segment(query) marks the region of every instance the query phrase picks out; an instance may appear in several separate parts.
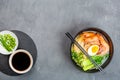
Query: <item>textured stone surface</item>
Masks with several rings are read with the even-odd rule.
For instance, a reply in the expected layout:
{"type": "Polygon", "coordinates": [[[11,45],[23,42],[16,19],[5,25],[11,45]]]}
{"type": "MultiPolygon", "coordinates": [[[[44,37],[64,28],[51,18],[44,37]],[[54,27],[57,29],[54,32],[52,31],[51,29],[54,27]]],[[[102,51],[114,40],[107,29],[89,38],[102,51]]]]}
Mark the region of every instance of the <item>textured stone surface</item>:
{"type": "Polygon", "coordinates": [[[32,70],[28,73],[24,75],[18,76],[7,76],[6,74],[0,73],[0,80],[119,80],[120,76],[120,70],[119,53],[120,29],[120,4],[119,6],[120,1],[118,0],[0,0],[0,30],[6,29],[13,30],[18,30],[22,31],[26,33],[31,37],[32,37],[36,44],[38,51],[38,56],[36,64],[32,70]],[[87,74],[89,73],[84,73],[78,70],[73,64],[70,59],[69,52],[70,40],[66,37],[64,33],[68,31],[69,32],[74,36],[80,30],[86,27],[94,27],[92,26],[100,28],[107,32],[109,34],[113,41],[115,50],[114,51],[114,56],[110,64],[105,69],[106,73],[105,74],[99,73],[87,74]]]}

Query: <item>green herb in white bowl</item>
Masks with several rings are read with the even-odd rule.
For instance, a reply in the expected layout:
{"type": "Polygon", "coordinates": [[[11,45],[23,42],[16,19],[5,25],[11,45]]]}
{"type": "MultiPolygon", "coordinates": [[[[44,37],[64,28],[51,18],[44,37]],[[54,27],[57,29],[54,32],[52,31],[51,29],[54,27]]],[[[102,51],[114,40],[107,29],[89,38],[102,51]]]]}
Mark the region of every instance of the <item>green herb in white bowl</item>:
{"type": "Polygon", "coordinates": [[[7,30],[0,32],[0,53],[7,55],[10,54],[17,49],[18,45],[18,39],[16,35],[12,32],[7,30]]]}

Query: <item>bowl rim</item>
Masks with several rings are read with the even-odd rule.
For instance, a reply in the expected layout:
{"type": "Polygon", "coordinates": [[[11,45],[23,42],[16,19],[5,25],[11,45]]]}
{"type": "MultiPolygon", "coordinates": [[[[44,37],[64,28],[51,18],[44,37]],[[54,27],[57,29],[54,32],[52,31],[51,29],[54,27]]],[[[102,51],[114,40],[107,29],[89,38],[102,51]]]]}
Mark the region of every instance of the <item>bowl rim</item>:
{"type": "MultiPolygon", "coordinates": [[[[109,57],[108,58],[101,66],[103,69],[107,67],[111,61],[113,56],[114,50],[114,48],[112,40],[108,34],[106,32],[99,28],[91,27],[89,28],[85,28],[81,30],[75,35],[74,39],[80,34],[83,32],[88,31],[94,31],[99,33],[103,35],[101,36],[104,36],[108,42],[110,48],[109,51],[109,57]]],[[[84,72],[91,73],[99,72],[99,70],[98,69],[94,69],[85,71],[81,68],[83,67],[78,66],[74,60],[73,61],[72,56],[71,49],[73,42],[71,42],[70,49],[70,53],[71,59],[73,63],[74,64],[75,64],[77,68],[84,72]]]]}

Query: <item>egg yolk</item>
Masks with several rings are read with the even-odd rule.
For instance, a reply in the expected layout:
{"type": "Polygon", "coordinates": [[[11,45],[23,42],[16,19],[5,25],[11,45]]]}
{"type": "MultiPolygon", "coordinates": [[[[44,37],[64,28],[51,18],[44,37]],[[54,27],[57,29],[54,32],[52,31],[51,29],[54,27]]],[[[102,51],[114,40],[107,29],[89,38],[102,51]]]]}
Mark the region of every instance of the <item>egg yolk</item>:
{"type": "Polygon", "coordinates": [[[99,48],[96,44],[95,46],[92,47],[92,52],[94,53],[98,52],[99,48]]]}

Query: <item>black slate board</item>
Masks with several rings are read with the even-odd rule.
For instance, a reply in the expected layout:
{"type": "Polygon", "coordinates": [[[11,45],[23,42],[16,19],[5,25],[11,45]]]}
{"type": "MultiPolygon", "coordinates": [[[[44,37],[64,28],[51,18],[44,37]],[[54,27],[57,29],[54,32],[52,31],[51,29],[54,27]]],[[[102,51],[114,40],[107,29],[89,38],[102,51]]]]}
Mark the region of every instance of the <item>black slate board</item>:
{"type": "MultiPolygon", "coordinates": [[[[20,31],[14,30],[11,31],[13,32],[17,35],[19,42],[18,49],[24,49],[30,52],[33,58],[33,66],[35,64],[37,55],[37,49],[34,42],[33,41],[26,33],[20,31]]],[[[0,54],[0,71],[8,75],[15,76],[20,75],[12,71],[10,67],[9,66],[9,60],[8,62],[9,58],[10,55],[6,55],[0,54]]]]}

